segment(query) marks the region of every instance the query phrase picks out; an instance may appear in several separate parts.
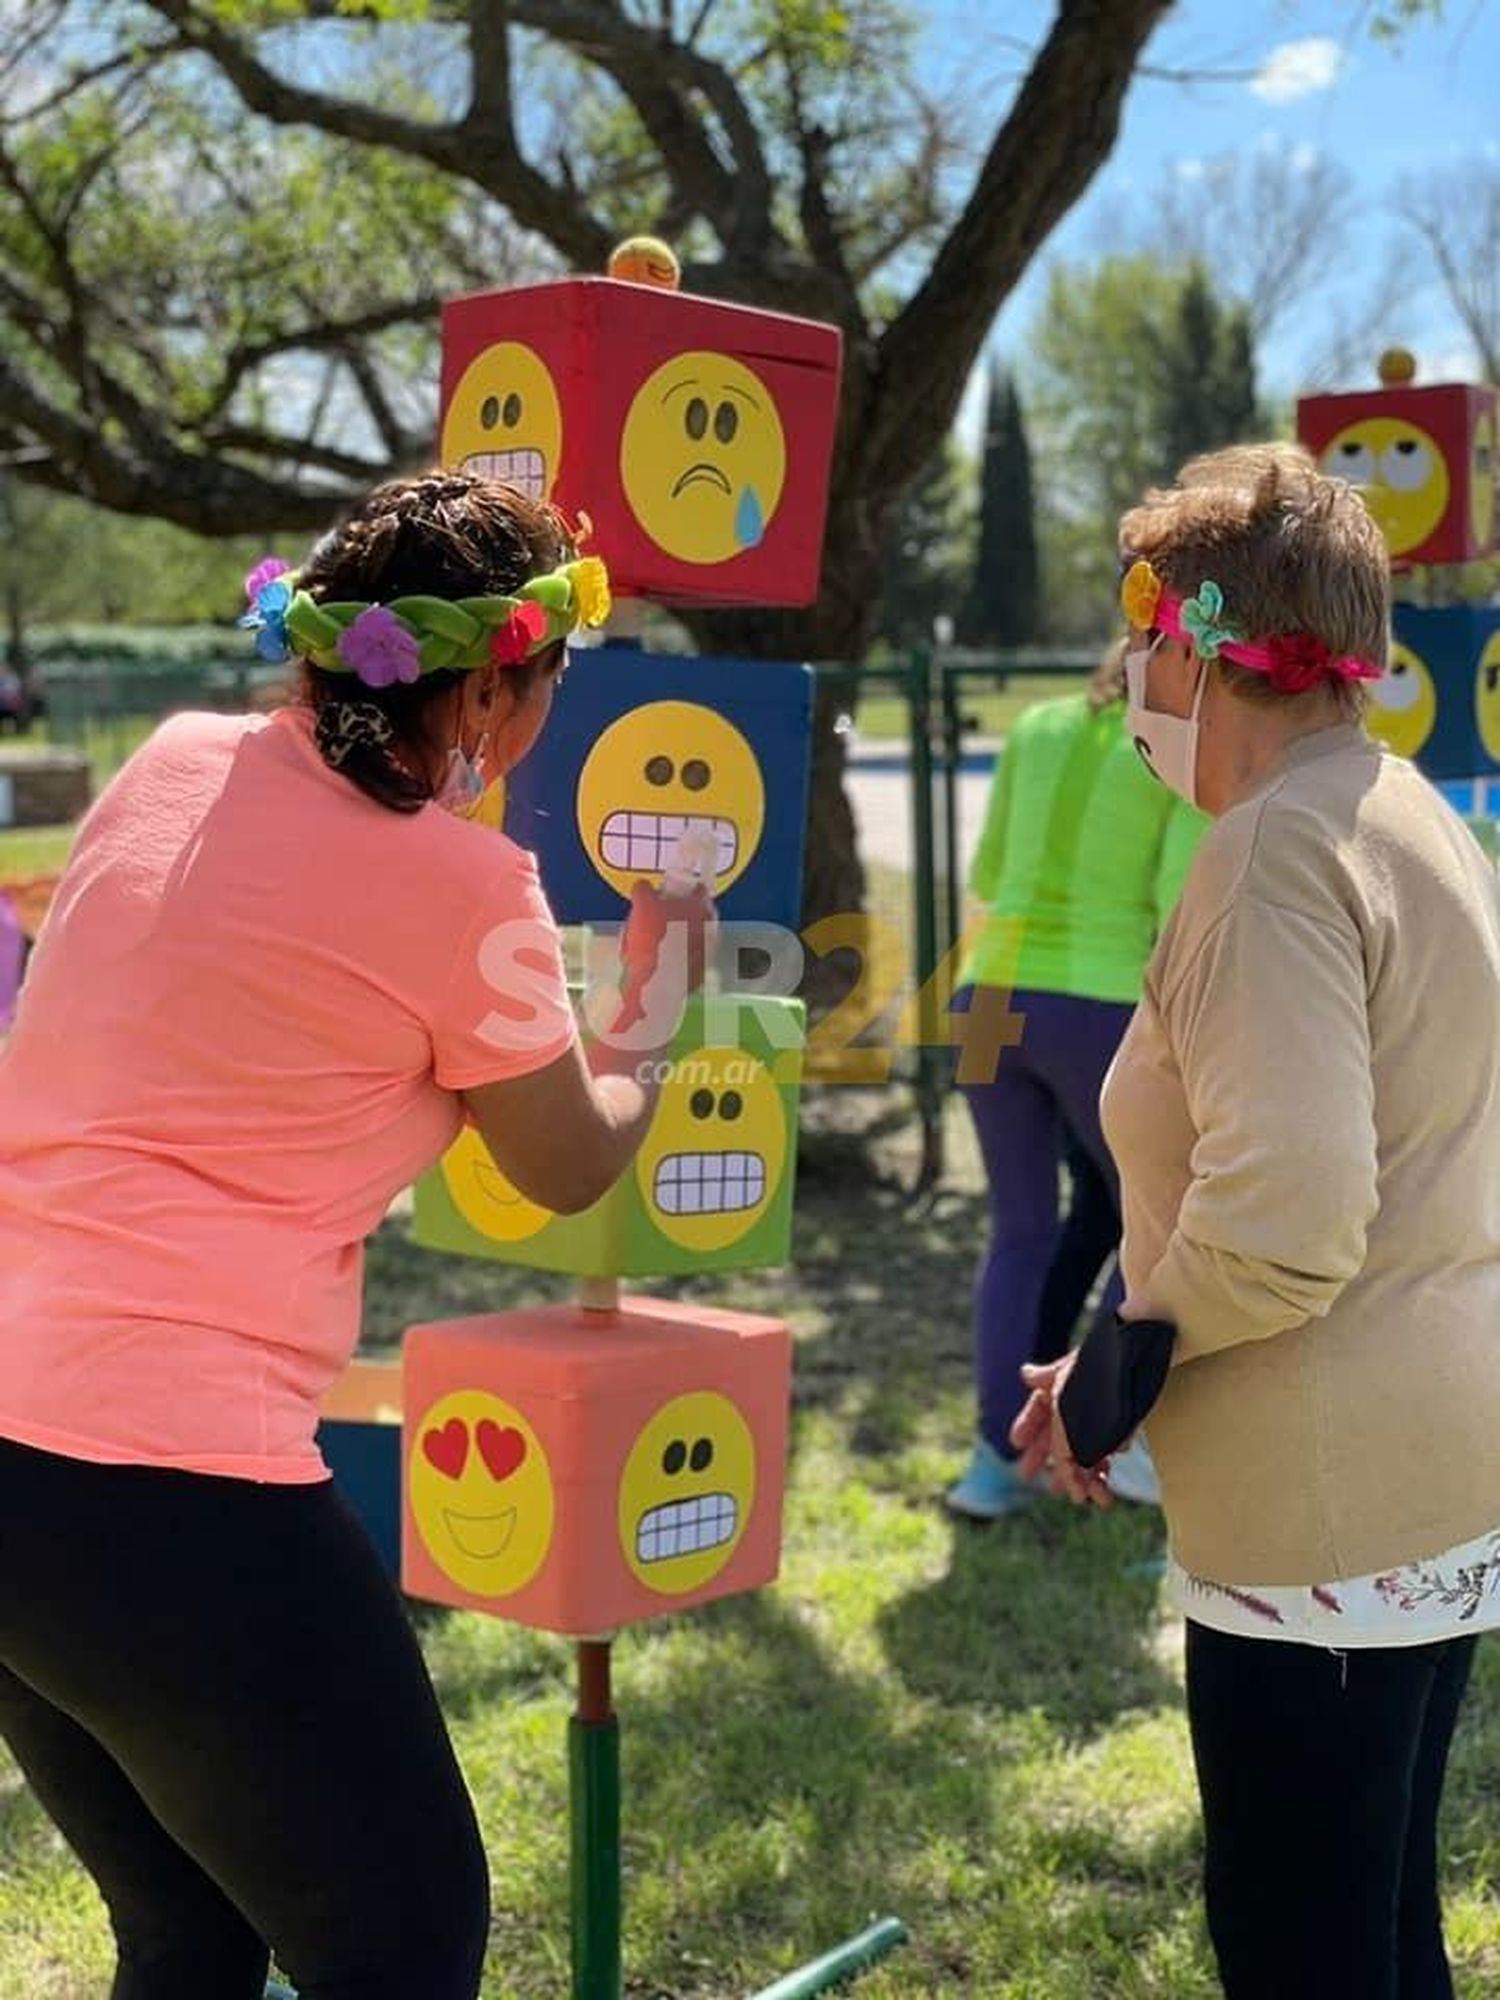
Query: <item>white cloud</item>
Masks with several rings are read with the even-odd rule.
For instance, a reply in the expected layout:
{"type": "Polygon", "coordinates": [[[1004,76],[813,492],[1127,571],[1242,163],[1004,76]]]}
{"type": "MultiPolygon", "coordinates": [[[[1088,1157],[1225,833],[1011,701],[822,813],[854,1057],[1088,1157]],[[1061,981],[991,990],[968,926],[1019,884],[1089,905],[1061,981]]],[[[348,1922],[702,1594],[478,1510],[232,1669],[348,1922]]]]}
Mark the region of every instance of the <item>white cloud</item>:
{"type": "Polygon", "coordinates": [[[1307,141],[1303,141],[1294,146],[1289,156],[1289,165],[1295,174],[1302,175],[1312,172],[1318,165],[1321,155],[1317,145],[1307,141]]]}
{"type": "Polygon", "coordinates": [[[1251,91],[1266,102],[1281,104],[1331,88],[1339,80],[1345,65],[1345,54],[1341,45],[1331,37],[1320,36],[1293,40],[1280,44],[1270,52],[1250,85],[1251,91]]]}
{"type": "Polygon", "coordinates": [[[1173,170],[1177,177],[1184,182],[1194,182],[1204,179],[1206,171],[1205,162],[1200,158],[1185,156],[1174,161],[1173,170]]]}

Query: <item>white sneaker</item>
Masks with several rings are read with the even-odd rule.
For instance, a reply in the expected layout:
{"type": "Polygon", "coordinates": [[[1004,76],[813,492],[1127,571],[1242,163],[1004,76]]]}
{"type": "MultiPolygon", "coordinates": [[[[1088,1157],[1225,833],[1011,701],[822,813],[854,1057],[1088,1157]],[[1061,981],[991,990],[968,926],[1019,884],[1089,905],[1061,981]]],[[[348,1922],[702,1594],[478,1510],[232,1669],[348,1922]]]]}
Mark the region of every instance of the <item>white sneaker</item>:
{"type": "Polygon", "coordinates": [[[1109,1462],[1107,1479],[1110,1490],[1117,1498],[1146,1505],[1161,1506],[1161,1496],[1157,1474],[1143,1433],[1138,1433],[1129,1446],[1113,1455],[1109,1462]]]}

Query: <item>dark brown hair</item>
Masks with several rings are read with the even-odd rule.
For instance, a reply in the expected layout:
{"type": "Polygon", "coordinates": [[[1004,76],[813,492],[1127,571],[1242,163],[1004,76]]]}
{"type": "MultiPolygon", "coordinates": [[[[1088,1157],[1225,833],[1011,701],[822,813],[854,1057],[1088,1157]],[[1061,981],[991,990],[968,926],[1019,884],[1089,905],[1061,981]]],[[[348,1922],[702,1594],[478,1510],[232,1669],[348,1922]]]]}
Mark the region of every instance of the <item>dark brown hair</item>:
{"type": "MultiPolygon", "coordinates": [[[[452,598],[505,595],[570,558],[574,552],[567,524],[556,510],[498,481],[436,469],[379,486],[316,543],[296,582],[316,600],[382,603],[409,594],[452,598]]],[[[314,711],[320,748],[342,737],[337,770],[380,805],[402,813],[414,813],[434,795],[425,771],[432,750],[430,709],[465,677],[452,669],[426,673],[414,682],[376,688],[302,661],[298,694],[314,711]],[[358,710],[376,710],[372,728],[339,728],[358,710]],[[389,725],[389,741],[378,741],[380,717],[389,725]]],[[[563,656],[560,645],[506,672],[518,700],[523,699],[539,675],[555,671],[563,656]]]]}

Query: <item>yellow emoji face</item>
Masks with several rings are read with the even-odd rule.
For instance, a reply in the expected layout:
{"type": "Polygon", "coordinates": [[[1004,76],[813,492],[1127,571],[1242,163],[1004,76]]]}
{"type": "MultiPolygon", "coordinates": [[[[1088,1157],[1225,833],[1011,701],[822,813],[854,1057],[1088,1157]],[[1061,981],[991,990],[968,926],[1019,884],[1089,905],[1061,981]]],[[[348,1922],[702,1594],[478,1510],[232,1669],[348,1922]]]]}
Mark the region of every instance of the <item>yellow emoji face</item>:
{"type": "Polygon", "coordinates": [[[473,804],[463,811],[462,816],[496,831],[502,830],[506,805],[506,779],[502,776],[491,781],[473,804]]]}
{"type": "Polygon", "coordinates": [[[466,1127],[440,1159],[440,1172],[450,1198],[465,1221],[480,1235],[492,1241],[511,1243],[527,1240],[555,1219],[555,1214],[523,1195],[494,1162],[477,1129],[466,1127]]]}
{"type": "Polygon", "coordinates": [[[1384,675],[1370,686],[1366,725],[1371,735],[1401,756],[1414,757],[1428,740],[1436,718],[1436,694],[1430,671],[1420,657],[1403,644],[1395,643],[1384,675]]]}
{"type": "Polygon", "coordinates": [[[697,1391],[673,1398],[654,1414],[634,1441],[621,1477],[618,1507],[619,1534],[625,1562],[640,1582],[663,1595],[680,1595],[703,1586],[723,1569],[745,1531],[754,1498],[756,1465],[753,1435],[736,1405],[717,1391],[697,1391]]]}
{"type": "Polygon", "coordinates": [[[731,357],[702,350],[679,354],[653,372],[636,393],[623,426],[620,451],[621,479],[629,505],[644,531],[659,548],[680,561],[703,565],[721,564],[756,546],[763,538],[780,502],[786,469],[785,435],[773,395],[758,375],[731,357]]]}
{"type": "Polygon", "coordinates": [[[659,884],[685,832],[707,831],[716,845],[714,891],[719,894],[743,873],[759,846],[765,819],[765,789],[760,765],[745,736],[726,718],[700,704],[661,700],[627,712],[604,730],[585,760],[575,795],[581,843],[599,874],[624,896],[641,879],[659,884]]]}
{"type": "Polygon", "coordinates": [[[1393,556],[1400,555],[1423,544],[1440,524],[1449,503],[1450,475],[1442,451],[1430,434],[1405,419],[1370,417],[1345,427],[1324,450],[1320,463],[1324,471],[1358,486],[1393,556]]]}
{"type": "Polygon", "coordinates": [[[502,1598],[520,1590],[539,1571],[551,1543],[555,1517],[554,1487],[548,1462],[534,1430],[519,1409],[489,1392],[463,1389],[440,1398],[417,1422],[408,1471],[411,1515],[431,1559],[450,1580],[476,1596],[502,1598]]]}
{"type": "Polygon", "coordinates": [[[1497,471],[1495,421],[1494,412],[1488,409],[1480,413],[1475,426],[1471,452],[1471,522],[1473,543],[1480,554],[1487,550],[1494,527],[1497,471]]]}
{"type": "Polygon", "coordinates": [[[562,440],[562,419],[558,393],[546,364],[534,350],[520,342],[502,341],[482,351],[464,371],[449,403],[442,427],[440,455],[443,464],[507,483],[536,501],[548,498],[558,475],[562,440]]]}
{"type": "Polygon", "coordinates": [[[1492,633],[1480,655],[1475,692],[1476,723],[1484,748],[1491,759],[1500,762],[1500,630],[1492,633]]]}
{"type": "Polygon", "coordinates": [[[787,1159],[787,1119],[782,1100],[765,1065],[742,1049],[722,1047],[695,1050],[675,1063],[660,1095],[655,1116],[636,1158],[637,1185],[654,1223],[669,1240],[692,1251],[717,1251],[739,1241],[760,1219],[779,1186],[787,1159]]]}

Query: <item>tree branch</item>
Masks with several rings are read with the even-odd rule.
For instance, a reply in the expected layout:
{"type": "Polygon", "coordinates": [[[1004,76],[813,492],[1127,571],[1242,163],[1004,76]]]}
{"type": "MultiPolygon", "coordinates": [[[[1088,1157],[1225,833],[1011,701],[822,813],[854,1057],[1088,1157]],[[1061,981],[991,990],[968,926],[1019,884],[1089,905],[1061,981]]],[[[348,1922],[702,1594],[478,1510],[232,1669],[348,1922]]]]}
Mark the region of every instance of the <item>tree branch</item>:
{"type": "Polygon", "coordinates": [[[773,237],[771,180],[758,130],[742,92],[724,67],[699,53],[691,37],[679,43],[592,0],[513,0],[512,15],[517,24],[545,31],[614,78],[659,150],[669,179],[713,225],[729,256],[748,259],[764,254],[773,237]],[[695,94],[708,103],[733,153],[733,169],[721,160],[692,105],[695,94]]]}
{"type": "MultiPolygon", "coordinates": [[[[177,28],[181,40],[215,63],[247,107],[279,125],[304,125],[359,143],[423,159],[503,200],[522,225],[540,232],[579,267],[598,268],[609,248],[609,234],[522,158],[504,102],[476,100],[462,119],[445,124],[430,124],[383,111],[363,102],[306,89],[281,78],[217,22],[201,14],[192,0],[144,0],[177,28]]],[[[496,78],[493,36],[481,43],[488,68],[481,82],[493,90],[496,78]]]]}
{"type": "Polygon", "coordinates": [[[936,257],[927,276],[880,342],[881,405],[889,420],[869,443],[863,475],[882,487],[904,485],[952,422],[964,384],[999,308],[1052,228],[1080,196],[1114,144],[1125,93],[1145,42],[1168,9],[1169,0],[1061,0],[1053,27],[988,153],[966,206],[936,257]]]}
{"type": "Polygon", "coordinates": [[[209,407],[216,410],[225,407],[245,376],[269,360],[293,351],[333,351],[347,358],[350,344],[361,337],[387,330],[398,324],[435,319],[441,300],[436,294],[424,294],[346,318],[313,322],[252,342],[241,342],[231,349],[209,407]]]}
{"type": "Polygon", "coordinates": [[[150,514],[206,535],[228,535],[322,526],[341,493],[294,490],[285,480],[272,479],[228,461],[202,458],[183,451],[157,431],[147,451],[132,452],[124,442],[107,436],[95,420],[73,414],[49,400],[0,351],[0,408],[6,412],[8,432],[23,444],[38,442],[48,447],[52,459],[27,462],[26,479],[74,493],[120,512],[150,514]]]}
{"type": "Polygon", "coordinates": [[[128,49],[90,66],[76,69],[54,90],[44,97],[18,110],[0,114],[0,127],[21,125],[38,119],[59,108],[80,92],[122,69],[132,72],[155,59],[169,55],[182,46],[177,37],[170,37],[160,41],[128,49]]]}

